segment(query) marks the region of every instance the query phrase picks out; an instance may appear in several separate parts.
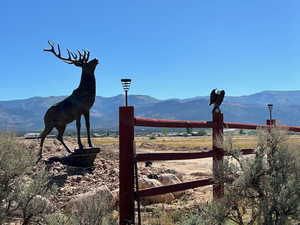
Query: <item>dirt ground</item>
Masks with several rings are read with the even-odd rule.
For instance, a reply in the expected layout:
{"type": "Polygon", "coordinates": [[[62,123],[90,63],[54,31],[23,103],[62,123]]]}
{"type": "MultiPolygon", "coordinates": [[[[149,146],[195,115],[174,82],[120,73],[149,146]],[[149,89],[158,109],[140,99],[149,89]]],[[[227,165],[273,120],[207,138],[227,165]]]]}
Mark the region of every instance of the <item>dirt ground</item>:
{"type": "MultiPolygon", "coordinates": [[[[101,150],[96,157],[94,170],[90,171],[83,169],[66,166],[59,163],[55,163],[50,167],[50,171],[53,181],[58,187],[58,193],[49,200],[52,202],[57,209],[65,209],[69,201],[73,199],[78,195],[91,191],[105,184],[117,199],[118,198],[119,178],[119,149],[118,138],[97,138],[92,140],[94,147],[99,147],[101,150]]],[[[145,163],[139,163],[138,166],[140,175],[172,173],[176,175],[182,182],[204,179],[212,177],[212,158],[205,159],[182,160],[166,161],[157,161],[153,162],[151,167],[145,167],[145,163]]],[[[161,137],[153,139],[145,137],[136,138],[136,149],[137,153],[173,152],[194,152],[210,150],[212,145],[210,136],[205,137],[176,137],[169,138],[161,137]]],[[[204,203],[204,204],[212,199],[212,186],[206,186],[186,191],[184,195],[169,203],[145,204],[142,203],[142,212],[143,216],[147,216],[158,209],[171,210],[192,209],[204,203]]],[[[68,155],[61,143],[55,139],[46,139],[44,144],[43,159],[47,159],[53,156],[59,156],[68,155]]],[[[257,143],[257,137],[253,136],[237,136],[232,138],[235,146],[241,148],[254,148],[257,143]]],[[[38,152],[39,148],[39,139],[26,140],[22,138],[20,140],[27,148],[38,152]]],[[[77,141],[73,138],[65,138],[66,143],[71,150],[77,148],[77,141]]],[[[300,136],[296,135],[291,135],[288,140],[294,145],[300,147],[300,136]]],[[[117,210],[117,200],[114,208],[117,210]]]]}
{"type": "MultiPolygon", "coordinates": [[[[119,151],[118,138],[96,138],[92,140],[95,147],[100,147],[101,151],[97,156],[95,162],[95,167],[93,171],[73,167],[65,166],[57,162],[51,165],[50,171],[53,181],[58,187],[58,194],[54,196],[51,200],[57,208],[64,208],[67,203],[76,197],[76,195],[88,192],[100,186],[105,185],[117,196],[119,181],[119,151]]],[[[146,168],[144,163],[139,163],[139,174],[142,175],[172,173],[176,175],[182,182],[203,179],[212,177],[212,158],[205,159],[184,160],[166,161],[155,161],[150,168],[146,168]]],[[[164,152],[185,152],[206,151],[211,149],[212,144],[210,135],[205,137],[160,137],[153,139],[146,137],[139,137],[135,139],[137,153],[164,152]]],[[[186,192],[187,194],[180,198],[169,204],[164,204],[163,207],[188,207],[209,201],[212,197],[212,186],[197,188],[186,192]]],[[[53,156],[59,156],[68,155],[61,143],[55,139],[47,138],[45,142],[43,150],[43,160],[53,156]]],[[[235,136],[233,139],[234,146],[241,148],[254,148],[258,139],[254,136],[235,136]]],[[[39,139],[26,139],[20,138],[20,140],[27,148],[38,152],[39,148],[39,139]]],[[[66,143],[71,150],[77,148],[77,141],[73,138],[65,138],[66,143]]],[[[296,135],[290,135],[290,142],[300,146],[300,136],[296,135]]]]}
{"type": "MultiPolygon", "coordinates": [[[[58,208],[64,208],[68,201],[72,200],[76,195],[90,191],[102,185],[106,185],[113,193],[117,193],[119,178],[119,162],[118,157],[119,153],[118,138],[108,140],[104,138],[92,140],[96,147],[100,147],[101,151],[97,156],[95,162],[95,169],[91,171],[62,165],[57,162],[51,165],[50,171],[53,180],[58,187],[58,194],[51,199],[58,208]]],[[[155,174],[172,173],[176,174],[183,182],[202,179],[211,177],[212,159],[197,159],[199,160],[169,161],[159,161],[153,162],[152,166],[146,169],[144,163],[139,163],[139,174],[144,175],[155,174]]],[[[138,153],[155,152],[180,152],[208,150],[208,146],[192,146],[192,150],[188,150],[183,146],[169,145],[171,140],[166,141],[158,140],[153,141],[148,138],[144,138],[137,141],[136,147],[138,153]]],[[[210,186],[189,190],[185,196],[171,203],[170,208],[175,205],[189,207],[200,202],[205,202],[211,199],[212,195],[210,186]]],[[[43,160],[53,156],[62,156],[67,154],[62,145],[55,139],[46,139],[43,150],[43,160]]],[[[32,139],[24,140],[20,140],[25,144],[27,148],[38,151],[39,147],[39,139],[32,139]]],[[[72,149],[76,149],[76,139],[69,138],[65,138],[66,144],[72,149]]],[[[192,143],[190,138],[189,143],[192,143]]],[[[168,208],[168,205],[163,206],[168,208]]]]}
{"type": "MultiPolygon", "coordinates": [[[[119,183],[119,151],[118,138],[96,138],[92,140],[95,147],[99,147],[102,150],[98,154],[95,161],[95,167],[93,171],[73,167],[65,166],[57,162],[51,165],[50,170],[53,181],[58,187],[58,194],[54,196],[51,200],[57,208],[64,208],[67,203],[76,197],[76,195],[88,192],[100,186],[105,185],[117,196],[119,183]]],[[[176,175],[182,182],[203,179],[212,177],[212,158],[185,160],[163,161],[157,161],[153,162],[152,166],[146,168],[144,163],[138,163],[140,175],[172,173],[176,175]]],[[[153,139],[146,137],[139,137],[135,139],[137,153],[164,152],[185,152],[206,151],[211,149],[212,144],[210,135],[205,137],[161,137],[153,139]]],[[[163,207],[188,207],[209,201],[212,197],[212,186],[204,186],[206,187],[197,188],[186,192],[187,194],[180,198],[169,204],[164,204],[163,207]]],[[[46,138],[43,150],[43,160],[53,156],[61,156],[68,155],[61,143],[55,139],[46,138]]],[[[258,139],[254,136],[235,136],[232,141],[236,147],[243,148],[254,148],[258,139]]],[[[38,152],[39,148],[39,139],[26,139],[20,138],[20,140],[27,148],[38,152]]],[[[73,138],[65,138],[66,143],[71,150],[77,148],[77,141],[73,138]]],[[[296,135],[289,136],[291,143],[300,146],[300,136],[296,135]]]]}

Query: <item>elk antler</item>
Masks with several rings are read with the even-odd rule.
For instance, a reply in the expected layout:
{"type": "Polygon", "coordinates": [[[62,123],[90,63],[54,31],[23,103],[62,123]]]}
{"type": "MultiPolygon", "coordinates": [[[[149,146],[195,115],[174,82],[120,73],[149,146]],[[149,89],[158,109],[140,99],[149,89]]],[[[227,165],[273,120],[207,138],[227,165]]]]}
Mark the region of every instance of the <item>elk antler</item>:
{"type": "Polygon", "coordinates": [[[49,44],[51,48],[49,49],[44,49],[44,51],[52,52],[55,56],[67,63],[69,64],[73,64],[77,66],[81,66],[86,63],[88,62],[89,58],[90,52],[84,49],[82,54],[78,49],[79,58],[77,54],[72,52],[67,49],[68,54],[68,58],[61,56],[61,52],[59,44],[57,44],[58,53],[56,53],[54,45],[55,44],[49,41],[48,40],[48,44],[49,44]]]}

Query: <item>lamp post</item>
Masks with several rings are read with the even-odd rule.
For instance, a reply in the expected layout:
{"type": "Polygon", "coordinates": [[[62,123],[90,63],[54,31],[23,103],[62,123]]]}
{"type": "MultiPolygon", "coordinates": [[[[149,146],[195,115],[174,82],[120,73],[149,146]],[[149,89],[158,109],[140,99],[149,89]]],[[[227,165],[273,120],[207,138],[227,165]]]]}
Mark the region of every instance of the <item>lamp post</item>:
{"type": "Polygon", "coordinates": [[[272,114],[273,104],[269,104],[267,105],[269,110],[270,116],[270,121],[272,121],[272,114]]]}
{"type": "Polygon", "coordinates": [[[121,81],[123,88],[125,92],[125,105],[127,108],[128,104],[128,96],[127,94],[130,87],[131,81],[131,79],[121,79],[121,81]]]}

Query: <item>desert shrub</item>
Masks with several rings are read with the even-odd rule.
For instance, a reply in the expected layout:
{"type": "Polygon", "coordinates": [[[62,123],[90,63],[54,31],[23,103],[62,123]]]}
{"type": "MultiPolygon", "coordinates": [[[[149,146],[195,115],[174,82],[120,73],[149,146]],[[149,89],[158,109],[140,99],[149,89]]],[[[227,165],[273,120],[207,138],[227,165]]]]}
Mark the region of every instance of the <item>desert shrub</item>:
{"type": "Polygon", "coordinates": [[[92,198],[83,199],[72,208],[71,212],[57,212],[53,214],[46,217],[46,224],[49,225],[117,225],[117,217],[113,215],[113,208],[111,203],[111,199],[110,199],[99,192],[99,194],[97,194],[92,198]]]}
{"type": "Polygon", "coordinates": [[[180,222],[176,224],[181,225],[203,225],[203,221],[201,216],[198,215],[200,214],[191,213],[189,214],[188,214],[181,218],[180,222]]]}
{"type": "Polygon", "coordinates": [[[157,138],[153,135],[151,135],[150,137],[149,135],[149,140],[155,140],[157,138]]]}
{"type": "Polygon", "coordinates": [[[175,211],[171,212],[167,212],[163,209],[155,209],[151,214],[146,217],[145,218],[146,221],[145,224],[150,225],[173,225],[176,223],[177,217],[177,212],[175,211]],[[175,214],[175,219],[174,217],[175,214]]]}
{"type": "Polygon", "coordinates": [[[204,129],[202,129],[198,131],[198,136],[207,136],[208,134],[206,130],[204,129]]]}
{"type": "Polygon", "coordinates": [[[95,195],[95,196],[92,200],[90,199],[82,200],[79,205],[78,203],[76,206],[73,210],[72,212],[73,216],[72,218],[73,224],[84,225],[111,225],[116,224],[116,220],[112,215],[113,207],[112,209],[111,200],[100,193],[95,195]]]}
{"type": "Polygon", "coordinates": [[[47,215],[45,218],[45,224],[50,225],[73,225],[73,223],[70,216],[67,215],[62,212],[55,212],[55,213],[47,215]]]}
{"type": "Polygon", "coordinates": [[[241,129],[240,131],[239,129],[239,135],[243,135],[247,134],[245,130],[241,129]]]}
{"type": "Polygon", "coordinates": [[[193,130],[192,128],[186,128],[186,132],[187,134],[191,134],[193,130]]]}
{"type": "Polygon", "coordinates": [[[234,150],[230,141],[225,145],[226,150],[231,153],[231,157],[225,159],[224,177],[220,179],[226,182],[225,189],[225,196],[220,201],[216,201],[203,208],[203,212],[202,216],[207,224],[226,224],[229,220],[231,224],[248,225],[256,224],[263,225],[283,225],[294,224],[300,220],[300,168],[299,159],[290,150],[287,137],[280,131],[275,129],[271,131],[260,132],[257,148],[254,156],[245,156],[241,157],[239,150],[234,150]]]}
{"type": "Polygon", "coordinates": [[[195,211],[175,209],[170,211],[166,211],[163,209],[158,209],[153,211],[149,218],[146,218],[144,223],[148,225],[202,225],[201,217],[195,211]]]}
{"type": "Polygon", "coordinates": [[[49,182],[48,172],[43,168],[36,168],[35,163],[37,158],[34,152],[27,149],[21,144],[17,140],[12,134],[0,134],[0,224],[7,222],[16,217],[20,217],[23,225],[28,224],[34,220],[36,222],[42,219],[43,214],[51,211],[51,204],[47,198],[53,191],[52,185],[49,182]]]}

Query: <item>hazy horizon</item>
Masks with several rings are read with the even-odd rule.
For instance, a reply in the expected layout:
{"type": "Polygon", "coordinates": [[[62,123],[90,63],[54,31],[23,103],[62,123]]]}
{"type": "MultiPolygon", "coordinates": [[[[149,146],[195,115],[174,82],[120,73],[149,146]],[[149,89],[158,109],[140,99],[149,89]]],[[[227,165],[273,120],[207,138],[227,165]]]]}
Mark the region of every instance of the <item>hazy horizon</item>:
{"type": "MultiPolygon", "coordinates": [[[[236,97],[249,96],[260,93],[265,92],[295,92],[299,91],[300,93],[300,89],[298,90],[263,90],[253,93],[242,95],[229,95],[231,96],[226,95],[225,97],[236,97]]],[[[209,97],[210,92],[207,95],[186,97],[176,98],[174,97],[173,99],[172,97],[164,99],[155,97],[155,96],[144,94],[140,94],[136,93],[132,94],[129,92],[128,96],[132,95],[135,96],[148,96],[154,98],[158,100],[179,99],[186,99],[198,97],[209,97]]],[[[50,96],[33,96],[25,98],[9,99],[0,99],[0,101],[6,101],[21,100],[33,98],[38,98],[59,97],[65,97],[69,95],[58,95],[56,96],[52,95],[50,96]]],[[[110,98],[115,97],[120,95],[124,95],[124,93],[121,93],[111,96],[95,95],[98,97],[110,98]]]]}

